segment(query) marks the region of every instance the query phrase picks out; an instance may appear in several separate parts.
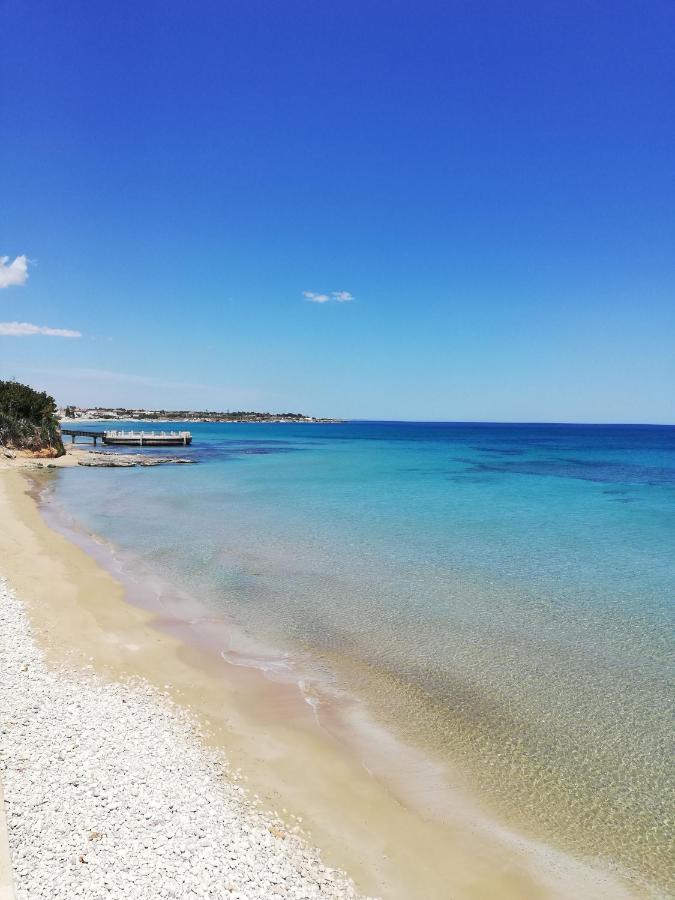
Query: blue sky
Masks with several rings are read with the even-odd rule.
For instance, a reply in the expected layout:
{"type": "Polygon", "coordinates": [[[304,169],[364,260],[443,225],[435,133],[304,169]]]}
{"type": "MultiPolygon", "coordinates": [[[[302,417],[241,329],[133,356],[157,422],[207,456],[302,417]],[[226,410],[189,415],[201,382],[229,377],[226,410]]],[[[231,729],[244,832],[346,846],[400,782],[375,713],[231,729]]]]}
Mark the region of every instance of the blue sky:
{"type": "Polygon", "coordinates": [[[84,3],[0,1],[0,100],[2,104],[0,248],[0,333],[0,373],[50,389],[61,402],[144,406],[273,409],[362,418],[675,422],[675,7],[670,0],[569,0],[436,2],[285,0],[84,3]],[[33,333],[26,326],[80,332],[80,337],[33,333]]]}

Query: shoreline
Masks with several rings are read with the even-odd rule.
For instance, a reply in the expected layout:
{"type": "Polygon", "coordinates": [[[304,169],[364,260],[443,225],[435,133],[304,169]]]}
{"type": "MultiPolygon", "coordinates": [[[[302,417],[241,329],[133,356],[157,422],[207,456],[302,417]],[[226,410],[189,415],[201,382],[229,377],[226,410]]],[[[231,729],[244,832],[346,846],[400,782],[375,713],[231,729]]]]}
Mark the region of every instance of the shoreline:
{"type": "Polygon", "coordinates": [[[355,887],[341,872],[325,867],[301,833],[299,825],[288,826],[278,817],[262,811],[219,752],[201,747],[199,724],[160,692],[143,682],[106,682],[92,671],[76,674],[64,667],[49,670],[33,638],[23,604],[0,578],[0,636],[4,644],[0,685],[4,723],[0,764],[6,788],[6,804],[17,900],[68,898],[74,894],[134,900],[150,896],[183,897],[282,898],[286,896],[357,900],[355,887]]]}
{"type": "MultiPolygon", "coordinates": [[[[174,700],[190,708],[206,725],[209,745],[222,748],[233,763],[244,770],[267,808],[286,807],[305,819],[329,863],[347,871],[362,890],[388,897],[492,897],[499,898],[632,896],[620,880],[541,846],[541,859],[534,858],[535,842],[505,832],[499,838],[456,823],[446,824],[428,819],[402,802],[381,779],[370,775],[360,760],[350,758],[338,741],[318,725],[313,712],[292,686],[270,682],[258,672],[210,658],[165,629],[155,615],[130,604],[122,586],[83,551],[46,526],[19,473],[6,473],[0,485],[5,512],[13,520],[14,548],[12,584],[27,598],[27,609],[50,658],[67,656],[77,665],[91,664],[110,681],[138,674],[160,689],[169,688],[174,700]],[[68,588],[61,592],[61,622],[56,626],[43,604],[59,600],[45,596],[44,557],[68,588]],[[38,561],[30,575],[21,569],[29,554],[38,561]],[[84,637],[92,652],[82,650],[84,637]]],[[[6,540],[1,546],[3,563],[7,556],[6,540]]]]}
{"type": "Polygon", "coordinates": [[[193,464],[194,460],[176,456],[157,456],[140,453],[126,453],[108,450],[85,449],[80,445],[66,445],[66,453],[60,457],[42,457],[28,451],[10,450],[0,445],[0,470],[21,470],[36,471],[40,470],[70,468],[78,466],[91,467],[112,467],[129,468],[137,466],[154,466],[168,464],[193,464]]]}

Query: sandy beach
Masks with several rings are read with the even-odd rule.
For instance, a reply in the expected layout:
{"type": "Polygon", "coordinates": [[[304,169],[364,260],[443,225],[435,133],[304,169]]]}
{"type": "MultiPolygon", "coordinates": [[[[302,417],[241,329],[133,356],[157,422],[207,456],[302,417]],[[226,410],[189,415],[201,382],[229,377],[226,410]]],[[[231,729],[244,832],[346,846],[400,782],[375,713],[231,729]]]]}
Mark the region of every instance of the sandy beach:
{"type": "Polygon", "coordinates": [[[273,683],[254,670],[230,665],[175,636],[148,611],[136,607],[122,585],[85,552],[45,525],[24,473],[11,471],[0,474],[0,576],[6,578],[1,601],[3,710],[11,710],[0,737],[14,876],[19,897],[97,897],[108,879],[112,896],[183,896],[294,897],[370,895],[397,898],[469,898],[632,897],[621,881],[525,838],[484,828],[478,820],[439,821],[404,802],[390,784],[374,776],[323,727],[293,686],[273,683]],[[150,806],[165,843],[143,845],[144,815],[150,806]],[[74,785],[76,769],[88,775],[74,785]]]}
{"type": "Polygon", "coordinates": [[[229,771],[220,755],[200,747],[197,725],[162,694],[144,683],[105,684],[92,673],[50,672],[32,638],[22,605],[1,582],[0,628],[4,649],[0,694],[3,712],[2,771],[6,786],[10,841],[18,898],[75,896],[96,897],[194,897],[271,898],[357,897],[353,884],[332,869],[327,869],[297,833],[300,825],[288,826],[277,817],[257,812],[237,773],[229,771]]]}
{"type": "Polygon", "coordinates": [[[89,450],[75,444],[66,448],[65,455],[58,457],[39,457],[28,451],[10,449],[0,446],[0,470],[10,470],[23,469],[34,470],[46,468],[60,468],[77,466],[80,462],[89,458],[90,454],[89,450]]]}

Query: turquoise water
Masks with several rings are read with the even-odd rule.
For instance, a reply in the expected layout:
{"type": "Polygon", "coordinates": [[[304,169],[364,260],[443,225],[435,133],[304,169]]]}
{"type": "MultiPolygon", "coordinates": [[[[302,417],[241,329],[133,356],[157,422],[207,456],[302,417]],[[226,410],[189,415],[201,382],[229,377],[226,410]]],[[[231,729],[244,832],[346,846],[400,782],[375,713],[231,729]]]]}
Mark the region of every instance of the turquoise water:
{"type": "Polygon", "coordinates": [[[672,870],[673,772],[672,768],[673,604],[675,597],[675,427],[348,423],[332,425],[190,425],[195,440],[188,452],[199,465],[143,469],[63,470],[54,484],[54,498],[87,529],[106,537],[141,568],[202,599],[252,636],[300,662],[338,689],[364,693],[375,715],[401,735],[458,764],[487,804],[528,832],[670,890],[675,884],[672,870]]]}

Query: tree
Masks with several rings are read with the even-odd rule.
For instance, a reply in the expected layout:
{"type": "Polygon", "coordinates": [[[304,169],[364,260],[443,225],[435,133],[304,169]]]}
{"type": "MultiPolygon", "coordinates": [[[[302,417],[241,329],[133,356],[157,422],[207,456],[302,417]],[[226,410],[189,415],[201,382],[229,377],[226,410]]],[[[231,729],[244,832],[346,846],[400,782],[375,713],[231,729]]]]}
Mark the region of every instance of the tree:
{"type": "Polygon", "coordinates": [[[23,449],[55,457],[62,456],[65,452],[56,413],[56,405],[54,399],[45,392],[38,392],[29,386],[13,381],[0,381],[0,443],[12,449],[23,449]]]}

